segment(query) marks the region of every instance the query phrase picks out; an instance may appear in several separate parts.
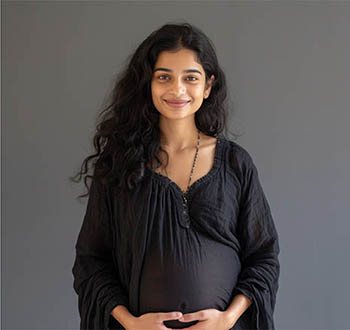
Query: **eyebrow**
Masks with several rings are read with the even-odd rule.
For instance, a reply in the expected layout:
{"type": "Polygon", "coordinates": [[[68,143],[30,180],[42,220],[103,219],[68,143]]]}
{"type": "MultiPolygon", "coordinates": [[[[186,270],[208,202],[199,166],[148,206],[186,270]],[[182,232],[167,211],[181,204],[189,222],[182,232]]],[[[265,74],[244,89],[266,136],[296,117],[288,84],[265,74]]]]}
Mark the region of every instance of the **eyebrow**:
{"type": "MultiPolygon", "coordinates": [[[[172,70],[167,68],[160,67],[155,69],[154,68],[153,73],[157,71],[161,71],[172,72],[172,70]]],[[[183,73],[190,73],[190,72],[202,74],[199,70],[193,69],[186,69],[188,70],[183,70],[183,73]]]]}

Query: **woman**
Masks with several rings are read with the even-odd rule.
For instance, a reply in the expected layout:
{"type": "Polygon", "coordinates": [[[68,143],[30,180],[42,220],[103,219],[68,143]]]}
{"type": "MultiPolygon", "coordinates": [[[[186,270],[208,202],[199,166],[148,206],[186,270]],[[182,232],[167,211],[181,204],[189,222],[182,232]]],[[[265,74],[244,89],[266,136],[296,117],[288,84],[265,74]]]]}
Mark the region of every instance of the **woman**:
{"type": "Polygon", "coordinates": [[[223,132],[226,127],[227,108],[225,75],[219,66],[213,45],[203,32],[189,24],[166,24],[146,38],[136,50],[128,66],[116,83],[111,104],[106,108],[94,138],[95,154],[86,158],[79,174],[92,179],[86,212],[76,245],[76,257],[72,271],[74,276],[74,288],[79,297],[80,329],[125,329],[129,330],[158,329],[274,329],[273,314],[278,286],[280,267],[278,259],[279,250],[278,237],[267,200],[260,184],[257,170],[249,153],[238,144],[224,137],[223,132]],[[87,175],[87,163],[95,158],[93,175],[87,175]]]}

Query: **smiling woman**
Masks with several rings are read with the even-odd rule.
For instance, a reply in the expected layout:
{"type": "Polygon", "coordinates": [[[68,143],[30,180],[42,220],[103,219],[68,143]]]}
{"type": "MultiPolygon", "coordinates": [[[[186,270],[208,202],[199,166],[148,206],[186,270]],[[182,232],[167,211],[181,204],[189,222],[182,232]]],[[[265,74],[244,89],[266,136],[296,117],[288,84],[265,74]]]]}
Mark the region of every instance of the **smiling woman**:
{"type": "Polygon", "coordinates": [[[257,169],[249,153],[237,143],[228,139],[223,133],[227,127],[226,76],[220,68],[212,42],[199,28],[186,24],[165,24],[144,40],[133,55],[128,66],[115,84],[111,102],[103,112],[94,137],[95,153],[84,160],[78,176],[92,179],[86,211],[76,244],[76,257],[72,270],[74,277],[74,288],[79,297],[80,329],[144,329],[161,330],[182,328],[226,330],[231,329],[274,329],[273,317],[280,269],[278,258],[279,248],[278,236],[267,199],[260,183],[257,169]],[[87,174],[88,164],[94,159],[92,175],[87,174]]]}

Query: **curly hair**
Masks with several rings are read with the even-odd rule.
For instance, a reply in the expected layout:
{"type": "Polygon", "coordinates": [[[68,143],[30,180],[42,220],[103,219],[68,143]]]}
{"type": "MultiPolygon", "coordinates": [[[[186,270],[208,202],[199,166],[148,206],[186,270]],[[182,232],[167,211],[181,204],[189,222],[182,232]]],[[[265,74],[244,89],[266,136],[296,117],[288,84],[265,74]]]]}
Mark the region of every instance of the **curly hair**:
{"type": "Polygon", "coordinates": [[[188,49],[196,52],[196,59],[202,66],[205,72],[205,81],[209,80],[212,74],[215,76],[210,95],[202,104],[195,114],[195,125],[203,133],[210,136],[220,136],[229,131],[227,127],[228,106],[226,80],[225,75],[219,65],[214,45],[208,37],[198,28],[188,23],[174,24],[170,23],[162,26],[150,34],[137,48],[126,67],[118,75],[110,96],[108,104],[99,115],[95,134],[93,140],[95,152],[84,159],[79,172],[75,176],[69,178],[75,182],[79,182],[85,174],[84,182],[88,192],[78,198],[87,196],[89,192],[88,179],[95,178],[104,184],[113,183],[120,189],[132,189],[143,178],[146,164],[151,163],[156,159],[156,169],[162,164],[157,156],[161,150],[168,157],[167,152],[160,146],[159,113],[152,102],[151,89],[151,83],[154,66],[160,53],[164,51],[177,51],[181,49],[188,49]],[[93,163],[93,175],[88,174],[89,162],[93,163]]]}

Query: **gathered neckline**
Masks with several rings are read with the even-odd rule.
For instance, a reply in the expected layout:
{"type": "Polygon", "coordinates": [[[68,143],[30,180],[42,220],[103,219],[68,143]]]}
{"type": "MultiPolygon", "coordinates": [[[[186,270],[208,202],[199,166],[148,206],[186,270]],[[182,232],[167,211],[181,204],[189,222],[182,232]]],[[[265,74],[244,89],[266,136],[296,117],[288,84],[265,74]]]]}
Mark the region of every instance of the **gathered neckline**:
{"type": "Polygon", "coordinates": [[[206,181],[212,177],[217,172],[221,165],[221,160],[223,140],[219,135],[217,138],[214,155],[214,160],[213,165],[210,170],[206,174],[199,178],[190,185],[186,191],[183,191],[177,183],[168,177],[153,170],[146,166],[146,170],[156,179],[161,183],[168,185],[172,187],[177,191],[182,194],[186,196],[190,195],[193,190],[200,184],[206,181]]]}

